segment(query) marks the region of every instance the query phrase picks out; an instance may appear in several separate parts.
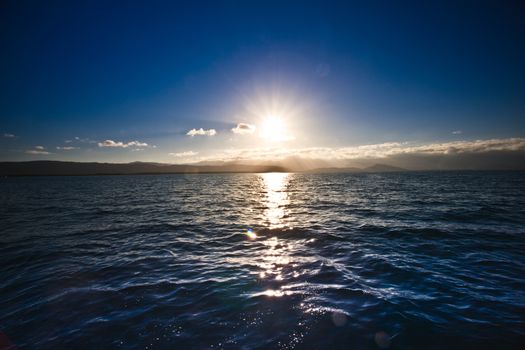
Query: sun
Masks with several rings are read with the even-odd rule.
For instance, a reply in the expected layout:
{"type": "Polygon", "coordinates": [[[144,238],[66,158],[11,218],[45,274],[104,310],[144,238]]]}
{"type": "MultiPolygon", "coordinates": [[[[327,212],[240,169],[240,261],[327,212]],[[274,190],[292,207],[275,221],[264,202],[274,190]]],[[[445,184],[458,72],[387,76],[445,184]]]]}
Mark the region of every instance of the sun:
{"type": "Polygon", "coordinates": [[[285,123],[281,117],[272,115],[264,119],[260,127],[259,136],[262,138],[272,142],[284,141],[288,140],[293,139],[288,133],[285,123]]]}

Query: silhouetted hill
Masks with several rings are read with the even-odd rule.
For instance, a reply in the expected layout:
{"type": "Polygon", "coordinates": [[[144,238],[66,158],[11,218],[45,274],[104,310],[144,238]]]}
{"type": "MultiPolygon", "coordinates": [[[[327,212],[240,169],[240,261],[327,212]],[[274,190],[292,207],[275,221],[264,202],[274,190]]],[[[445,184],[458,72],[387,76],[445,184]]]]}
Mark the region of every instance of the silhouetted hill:
{"type": "Polygon", "coordinates": [[[405,169],[398,167],[382,164],[375,164],[371,166],[363,169],[361,170],[368,172],[390,172],[407,171],[407,169],[405,169]]]}
{"type": "Polygon", "coordinates": [[[390,172],[407,171],[409,170],[398,167],[391,166],[383,164],[375,164],[368,167],[363,168],[351,167],[336,167],[318,168],[306,171],[312,173],[345,173],[368,172],[390,172]]]}
{"type": "Polygon", "coordinates": [[[94,175],[161,174],[188,173],[234,173],[285,172],[289,170],[280,166],[256,165],[249,165],[235,164],[214,166],[194,165],[179,165],[156,163],[151,163],[137,162],[120,164],[116,163],[80,162],[49,161],[30,161],[26,162],[0,162],[0,176],[33,176],[56,175],[94,175]]]}
{"type": "MultiPolygon", "coordinates": [[[[308,171],[314,169],[334,167],[333,163],[320,159],[303,158],[296,156],[291,156],[283,159],[271,160],[246,159],[242,160],[242,165],[259,166],[280,167],[286,169],[287,171],[294,172],[308,171]]],[[[240,161],[202,161],[191,165],[200,166],[227,166],[238,165],[240,161]]]]}
{"type": "Polygon", "coordinates": [[[350,173],[361,172],[364,170],[359,168],[353,167],[328,167],[326,168],[318,168],[306,171],[306,172],[311,173],[350,173]]]}
{"type": "Polygon", "coordinates": [[[286,159],[273,162],[267,161],[257,163],[255,160],[241,164],[233,162],[224,162],[213,164],[169,164],[149,162],[113,163],[54,161],[0,162],[0,176],[21,176],[76,175],[127,175],[150,174],[186,174],[209,173],[249,173],[282,172],[331,173],[393,172],[398,172],[418,170],[516,170],[523,169],[518,163],[509,168],[487,167],[449,167],[435,169],[431,167],[415,169],[409,169],[383,164],[376,164],[366,167],[343,166],[339,167],[335,166],[320,167],[316,166],[325,164],[316,160],[309,160],[302,162],[295,159],[286,159]]]}

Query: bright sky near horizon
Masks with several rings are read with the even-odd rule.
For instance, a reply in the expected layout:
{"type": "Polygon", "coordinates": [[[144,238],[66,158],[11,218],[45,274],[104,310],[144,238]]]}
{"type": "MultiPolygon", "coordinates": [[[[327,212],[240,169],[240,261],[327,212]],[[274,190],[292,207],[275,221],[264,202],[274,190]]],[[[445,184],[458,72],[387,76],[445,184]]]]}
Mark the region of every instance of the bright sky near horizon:
{"type": "Polygon", "coordinates": [[[178,163],[211,160],[297,156],[319,158],[378,156],[408,152],[446,152],[461,150],[525,150],[525,4],[520,1],[432,1],[428,2],[350,1],[206,1],[202,2],[156,1],[109,2],[105,1],[5,1],[0,4],[0,160],[28,160],[43,159],[124,162],[139,160],[178,163]]]}

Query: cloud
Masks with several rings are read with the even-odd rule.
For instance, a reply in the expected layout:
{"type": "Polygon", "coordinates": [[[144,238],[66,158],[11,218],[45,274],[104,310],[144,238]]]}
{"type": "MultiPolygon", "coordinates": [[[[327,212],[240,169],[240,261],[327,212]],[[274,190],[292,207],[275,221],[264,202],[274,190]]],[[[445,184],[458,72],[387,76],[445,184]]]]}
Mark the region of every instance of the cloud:
{"type": "Polygon", "coordinates": [[[183,158],[184,157],[192,157],[198,155],[198,152],[190,151],[184,151],[186,152],[173,153],[169,153],[170,156],[183,158]]]}
{"type": "Polygon", "coordinates": [[[248,134],[253,134],[255,131],[257,126],[245,123],[238,123],[235,127],[230,130],[235,134],[239,134],[243,135],[248,134]]]}
{"type": "Polygon", "coordinates": [[[59,150],[72,150],[79,149],[79,147],[68,146],[60,147],[62,146],[57,146],[56,149],[59,150]]]}
{"type": "Polygon", "coordinates": [[[193,136],[192,137],[197,135],[202,136],[213,136],[217,134],[217,131],[214,129],[210,129],[206,130],[202,129],[204,128],[196,129],[195,128],[190,130],[185,134],[191,136],[193,136]]]}
{"type": "Polygon", "coordinates": [[[81,138],[77,136],[72,139],[68,139],[63,142],[68,143],[87,143],[94,144],[98,142],[89,138],[81,138]]]}
{"type": "Polygon", "coordinates": [[[4,132],[3,137],[8,138],[14,138],[17,137],[13,134],[9,133],[5,133],[4,132]]]}
{"type": "Polygon", "coordinates": [[[453,133],[451,134],[457,135],[461,135],[463,132],[460,130],[456,130],[451,132],[453,133]]]}
{"type": "Polygon", "coordinates": [[[44,149],[46,148],[42,146],[35,146],[34,149],[28,150],[25,151],[26,154],[37,155],[45,155],[52,154],[44,149]]]}
{"type": "Polygon", "coordinates": [[[123,147],[123,148],[127,147],[127,144],[125,144],[122,142],[116,142],[112,140],[106,140],[102,142],[97,143],[99,147],[123,147]]]}
{"type": "Polygon", "coordinates": [[[25,152],[26,154],[37,155],[46,155],[50,154],[50,152],[37,150],[26,150],[25,152]]]}
{"type": "Polygon", "coordinates": [[[125,143],[124,142],[109,140],[110,139],[98,143],[98,147],[122,148],[133,147],[149,147],[148,143],[137,141],[132,141],[125,143]]]}
{"type": "Polygon", "coordinates": [[[417,144],[413,142],[394,142],[348,147],[333,147],[285,148],[280,147],[239,149],[228,149],[217,153],[212,157],[204,158],[200,160],[240,161],[245,160],[273,160],[296,156],[307,159],[346,160],[354,160],[373,159],[378,160],[408,155],[429,156],[445,156],[471,154],[484,154],[496,152],[511,152],[518,151],[525,152],[525,138],[509,138],[507,139],[495,139],[468,141],[460,141],[426,144],[417,144]]]}
{"type": "Polygon", "coordinates": [[[132,142],[128,142],[127,144],[128,148],[130,146],[145,147],[147,147],[150,146],[146,143],[144,142],[134,141],[130,141],[132,142]]]}

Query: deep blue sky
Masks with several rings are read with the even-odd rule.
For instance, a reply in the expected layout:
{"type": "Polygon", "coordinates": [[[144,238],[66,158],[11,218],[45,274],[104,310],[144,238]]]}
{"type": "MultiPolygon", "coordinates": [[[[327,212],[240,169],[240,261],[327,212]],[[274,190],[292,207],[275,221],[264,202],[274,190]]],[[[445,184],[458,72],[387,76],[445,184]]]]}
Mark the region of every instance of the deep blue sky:
{"type": "Polygon", "coordinates": [[[229,130],[239,122],[259,125],[264,117],[260,105],[284,106],[295,113],[282,116],[295,139],[277,147],[336,147],[399,141],[410,141],[423,143],[525,136],[525,4],[521,1],[394,2],[390,1],[337,2],[233,1],[186,2],[172,1],[115,2],[109,1],[13,1],[0,2],[0,133],[16,135],[1,138],[1,159],[150,160],[170,161],[169,153],[188,152],[207,154],[218,149],[268,146],[254,136],[242,138],[229,130]],[[134,152],[132,147],[98,147],[97,143],[107,139],[125,143],[135,140],[157,146],[134,152]],[[216,129],[216,136],[187,136],[186,132],[192,128],[216,129]],[[26,154],[41,145],[49,154],[26,154]],[[77,149],[65,151],[55,148],[69,146],[77,149]]]}

